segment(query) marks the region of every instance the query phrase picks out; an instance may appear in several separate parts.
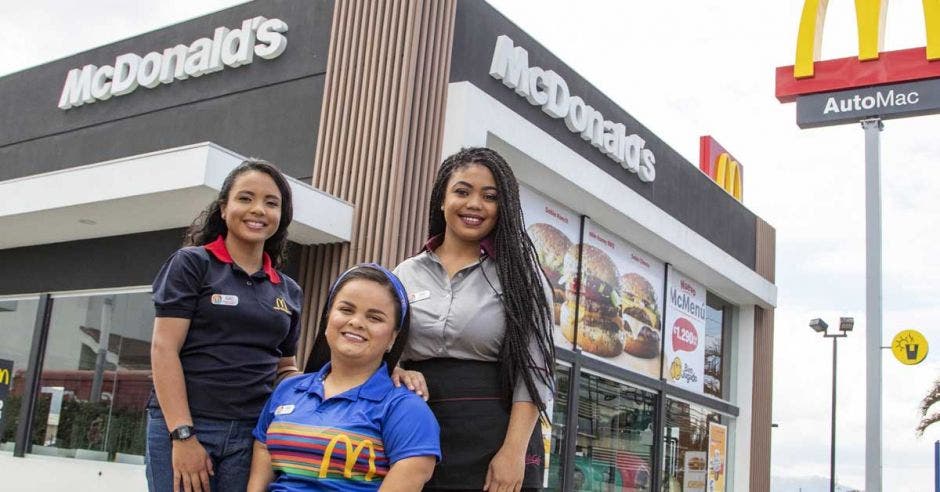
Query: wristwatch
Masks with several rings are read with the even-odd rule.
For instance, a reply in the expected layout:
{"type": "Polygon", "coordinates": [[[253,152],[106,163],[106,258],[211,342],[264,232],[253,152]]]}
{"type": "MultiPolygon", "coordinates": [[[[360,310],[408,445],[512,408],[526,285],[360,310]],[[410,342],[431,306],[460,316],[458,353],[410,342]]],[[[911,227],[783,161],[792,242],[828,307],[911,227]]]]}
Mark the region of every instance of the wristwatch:
{"type": "Polygon", "coordinates": [[[194,435],[194,430],[193,426],[189,425],[181,425],[176,428],[169,433],[171,439],[180,441],[188,439],[194,435]]]}

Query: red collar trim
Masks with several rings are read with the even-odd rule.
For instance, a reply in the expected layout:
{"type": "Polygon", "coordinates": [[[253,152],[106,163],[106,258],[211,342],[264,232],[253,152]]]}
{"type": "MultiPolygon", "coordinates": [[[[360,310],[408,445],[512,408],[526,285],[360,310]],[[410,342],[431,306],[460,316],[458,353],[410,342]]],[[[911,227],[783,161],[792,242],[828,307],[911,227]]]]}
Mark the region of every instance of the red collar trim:
{"type": "MultiPolygon", "coordinates": [[[[235,263],[226,247],[223,235],[219,235],[217,239],[210,243],[204,245],[204,248],[212,254],[215,258],[224,263],[230,264],[235,263]]],[[[268,254],[264,251],[263,256],[263,270],[273,284],[278,284],[282,281],[277,271],[273,268],[272,262],[268,254]]]]}
{"type": "MultiPolygon", "coordinates": [[[[481,254],[484,254],[491,258],[496,259],[496,252],[491,237],[487,235],[480,243],[481,254]]],[[[442,233],[428,239],[423,248],[422,251],[433,251],[439,247],[444,241],[444,234],[442,233]]]]}

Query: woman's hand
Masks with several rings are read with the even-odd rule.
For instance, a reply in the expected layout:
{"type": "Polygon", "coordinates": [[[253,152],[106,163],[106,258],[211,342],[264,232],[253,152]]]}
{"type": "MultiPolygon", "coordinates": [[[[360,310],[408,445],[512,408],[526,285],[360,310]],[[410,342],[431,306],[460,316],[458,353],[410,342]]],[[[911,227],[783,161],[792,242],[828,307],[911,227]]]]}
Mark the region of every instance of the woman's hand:
{"type": "Polygon", "coordinates": [[[525,448],[518,450],[509,448],[504,444],[492,459],[488,467],[486,479],[483,490],[493,492],[517,492],[521,490],[523,480],[525,471],[525,448]]]}
{"type": "Polygon", "coordinates": [[[174,477],[174,492],[210,492],[209,476],[214,474],[212,461],[203,447],[195,437],[184,440],[173,440],[172,445],[172,461],[174,477]]]}
{"type": "Polygon", "coordinates": [[[391,376],[394,386],[399,388],[403,383],[410,390],[414,391],[417,395],[422,397],[427,402],[429,397],[427,385],[422,372],[406,370],[399,367],[395,367],[391,376]]]}

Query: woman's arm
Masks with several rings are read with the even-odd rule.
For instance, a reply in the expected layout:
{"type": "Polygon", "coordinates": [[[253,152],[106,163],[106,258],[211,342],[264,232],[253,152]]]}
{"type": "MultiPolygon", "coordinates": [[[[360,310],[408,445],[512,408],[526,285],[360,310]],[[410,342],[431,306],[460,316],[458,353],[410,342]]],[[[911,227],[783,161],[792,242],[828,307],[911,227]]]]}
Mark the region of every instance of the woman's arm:
{"type": "Polygon", "coordinates": [[[270,455],[265,445],[255,439],[253,447],[253,452],[249,480],[247,488],[247,492],[266,492],[270,483],[274,480],[274,473],[272,467],[270,455]]]}
{"type": "Polygon", "coordinates": [[[499,492],[508,491],[519,491],[524,477],[525,465],[525,455],[531,435],[538,419],[539,413],[536,405],[528,401],[518,401],[513,403],[511,410],[509,423],[506,436],[501,447],[489,464],[487,475],[483,490],[499,492]]]}
{"type": "Polygon", "coordinates": [[[436,464],[436,458],[433,456],[417,456],[403,459],[402,459],[393,464],[383,481],[379,490],[382,492],[416,492],[421,490],[426,482],[430,479],[436,464]]]}
{"type": "Polygon", "coordinates": [[[296,375],[302,374],[297,367],[296,356],[290,356],[288,357],[281,357],[279,360],[276,373],[275,385],[280,384],[283,380],[296,375]]]}
{"type": "MultiPolygon", "coordinates": [[[[179,356],[179,352],[186,338],[190,324],[190,319],[155,317],[151,351],[152,374],[156,395],[166,422],[168,433],[182,425],[193,425],[193,421],[189,410],[183,372],[179,356]]],[[[172,440],[172,461],[174,473],[174,490],[179,490],[181,481],[185,490],[209,491],[209,475],[213,474],[212,461],[196,437],[192,437],[183,441],[172,440]]]]}

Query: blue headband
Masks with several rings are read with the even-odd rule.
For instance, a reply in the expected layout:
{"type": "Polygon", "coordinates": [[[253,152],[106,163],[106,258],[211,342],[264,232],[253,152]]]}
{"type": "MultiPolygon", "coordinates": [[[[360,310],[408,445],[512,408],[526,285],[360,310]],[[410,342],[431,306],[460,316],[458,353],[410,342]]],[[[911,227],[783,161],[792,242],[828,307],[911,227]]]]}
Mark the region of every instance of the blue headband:
{"type": "Polygon", "coordinates": [[[409,305],[408,296],[406,291],[399,278],[386,268],[376,263],[361,263],[343,272],[333,283],[330,288],[327,302],[327,306],[332,306],[333,298],[336,292],[336,288],[347,275],[356,270],[363,267],[371,268],[380,272],[388,279],[392,286],[400,306],[400,316],[398,330],[399,332],[403,327],[409,305]]]}

